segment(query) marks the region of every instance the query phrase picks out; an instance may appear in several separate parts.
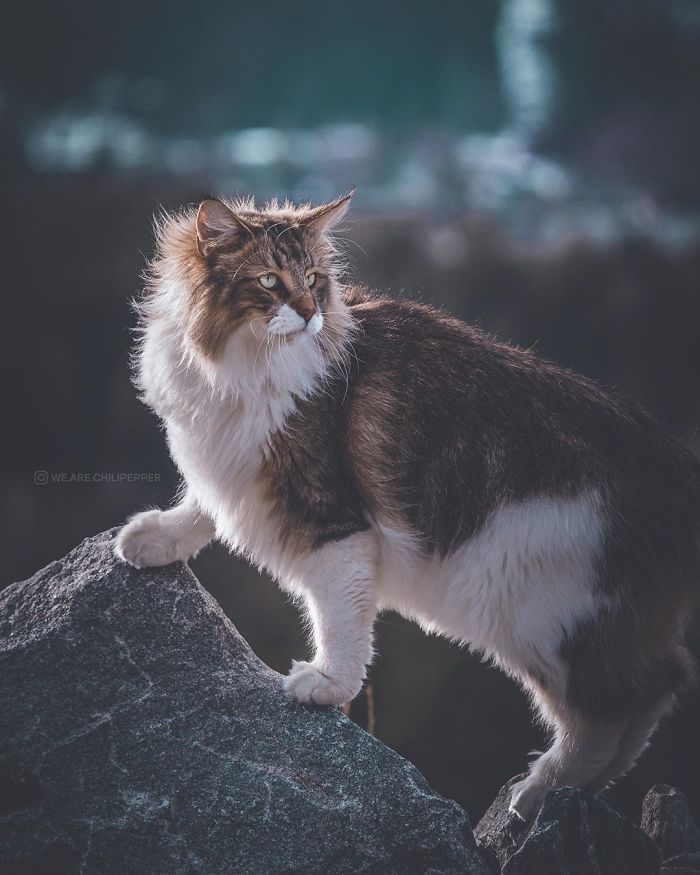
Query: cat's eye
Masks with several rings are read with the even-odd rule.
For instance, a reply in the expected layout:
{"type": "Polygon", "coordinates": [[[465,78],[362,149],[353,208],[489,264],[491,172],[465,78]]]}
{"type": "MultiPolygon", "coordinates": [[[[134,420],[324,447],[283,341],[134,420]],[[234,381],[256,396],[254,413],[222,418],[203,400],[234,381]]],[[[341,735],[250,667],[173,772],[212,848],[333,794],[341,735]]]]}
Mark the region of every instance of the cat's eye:
{"type": "Polygon", "coordinates": [[[313,287],[316,281],[316,273],[313,273],[313,272],[306,275],[306,284],[309,288],[313,287]]]}
{"type": "Polygon", "coordinates": [[[278,278],[276,274],[272,273],[269,273],[262,275],[258,278],[260,283],[264,288],[268,290],[272,289],[276,287],[278,283],[278,278]]]}

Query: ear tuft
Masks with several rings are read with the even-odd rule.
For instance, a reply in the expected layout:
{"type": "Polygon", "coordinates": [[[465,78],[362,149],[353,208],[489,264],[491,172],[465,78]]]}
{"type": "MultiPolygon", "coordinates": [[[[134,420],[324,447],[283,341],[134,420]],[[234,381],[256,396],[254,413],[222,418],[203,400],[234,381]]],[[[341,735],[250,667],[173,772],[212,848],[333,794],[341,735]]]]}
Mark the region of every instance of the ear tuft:
{"type": "Polygon", "coordinates": [[[328,231],[340,222],[347,212],[356,189],[354,188],[345,195],[328,204],[322,205],[310,210],[301,220],[302,226],[313,233],[317,235],[328,231]]]}
{"type": "Polygon", "coordinates": [[[215,247],[225,241],[230,241],[243,231],[253,234],[251,227],[219,200],[207,199],[200,204],[196,219],[196,231],[198,251],[204,257],[208,256],[215,247]]]}

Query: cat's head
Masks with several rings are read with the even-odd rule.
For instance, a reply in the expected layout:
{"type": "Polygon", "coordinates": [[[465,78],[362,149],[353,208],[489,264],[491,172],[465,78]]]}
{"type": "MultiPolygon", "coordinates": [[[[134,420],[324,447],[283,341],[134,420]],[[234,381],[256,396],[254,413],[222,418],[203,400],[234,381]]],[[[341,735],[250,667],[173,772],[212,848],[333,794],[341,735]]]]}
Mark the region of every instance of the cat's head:
{"type": "Polygon", "coordinates": [[[174,274],[183,280],[186,292],[185,311],[187,338],[200,354],[213,363],[222,358],[232,337],[238,337],[238,345],[259,349],[261,344],[278,347],[308,344],[331,330],[334,315],[340,306],[337,278],[339,268],[337,252],[328,234],[347,212],[352,193],[332,202],[316,207],[271,202],[260,210],[250,201],[227,202],[213,199],[204,200],[196,211],[168,218],[159,230],[158,253],[154,263],[156,288],[174,274]]]}

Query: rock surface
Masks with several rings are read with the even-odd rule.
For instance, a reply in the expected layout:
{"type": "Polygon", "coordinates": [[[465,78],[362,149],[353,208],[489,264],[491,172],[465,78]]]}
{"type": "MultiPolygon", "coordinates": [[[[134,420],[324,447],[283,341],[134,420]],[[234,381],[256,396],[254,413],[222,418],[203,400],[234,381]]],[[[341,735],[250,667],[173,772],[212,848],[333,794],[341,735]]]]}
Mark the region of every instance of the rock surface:
{"type": "Polygon", "coordinates": [[[679,855],[665,861],[660,871],[660,875],[698,875],[700,872],[700,852],[693,852],[691,853],[679,855]]]}
{"type": "Polygon", "coordinates": [[[118,563],[112,555],[113,531],[87,540],[65,558],[0,594],[0,870],[6,875],[32,875],[45,872],[111,875],[178,873],[287,873],[488,873],[461,808],[433,793],[416,769],[333,709],[314,709],[294,703],[285,695],[280,676],[262,664],[184,564],[142,572],[118,563]]]}
{"type": "Polygon", "coordinates": [[[473,832],[486,856],[493,853],[502,869],[503,875],[656,875],[659,871],[661,856],[657,847],[641,829],[618,814],[600,799],[571,788],[563,788],[549,794],[535,821],[528,827],[508,811],[510,786],[520,778],[516,777],[506,784],[473,832]]]}
{"type": "Polygon", "coordinates": [[[524,843],[503,867],[503,875],[562,875],[657,875],[661,859],[658,849],[640,828],[621,816],[600,799],[571,788],[563,788],[548,795],[524,843]]]}
{"type": "Polygon", "coordinates": [[[502,788],[475,828],[474,835],[485,857],[496,872],[500,874],[501,868],[520,847],[527,836],[530,828],[518,816],[509,812],[511,789],[514,784],[523,779],[526,775],[517,775],[508,781],[502,788]]]}
{"type": "Polygon", "coordinates": [[[694,821],[684,795],[679,789],[667,785],[659,784],[650,789],[643,801],[641,827],[659,847],[664,860],[692,852],[700,852],[700,831],[694,821]]]}

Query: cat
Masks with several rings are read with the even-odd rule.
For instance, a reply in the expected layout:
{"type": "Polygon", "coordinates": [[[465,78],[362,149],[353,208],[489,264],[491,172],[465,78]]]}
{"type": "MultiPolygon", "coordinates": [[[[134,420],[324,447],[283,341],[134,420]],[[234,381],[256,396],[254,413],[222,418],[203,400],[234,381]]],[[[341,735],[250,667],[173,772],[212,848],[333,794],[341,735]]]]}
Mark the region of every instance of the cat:
{"type": "Polygon", "coordinates": [[[290,695],[304,704],[341,705],[360,691],[373,652],[372,627],[379,610],[391,609],[492,659],[525,688],[553,740],[513,789],[510,809],[525,821],[534,817],[548,790],[567,784],[598,793],[633,766],[658,723],[694,679],[694,664],[684,642],[700,584],[700,464],[641,408],[570,371],[494,339],[431,306],[383,297],[342,279],[343,266],[331,232],[348,210],[352,194],[320,206],[207,199],[194,209],[162,217],[156,225],[156,252],[140,307],[135,379],[145,402],[161,418],[184,485],[179,503],[171,509],[139,512],[118,533],[116,555],[139,568],[187,560],[215,537],[269,573],[306,606],[315,644],[314,660],[294,662],[285,682],[290,695]]]}

